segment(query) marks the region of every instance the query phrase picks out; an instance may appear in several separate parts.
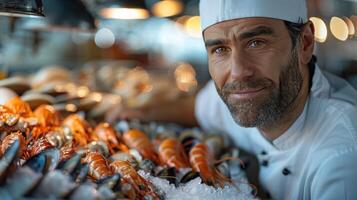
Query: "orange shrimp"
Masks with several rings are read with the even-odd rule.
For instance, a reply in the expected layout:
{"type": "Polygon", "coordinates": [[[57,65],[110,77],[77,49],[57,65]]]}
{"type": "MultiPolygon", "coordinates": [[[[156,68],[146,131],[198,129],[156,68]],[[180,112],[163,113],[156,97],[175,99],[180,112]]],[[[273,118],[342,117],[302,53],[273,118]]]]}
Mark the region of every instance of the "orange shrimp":
{"type": "Polygon", "coordinates": [[[30,132],[30,127],[33,127],[37,125],[37,120],[34,116],[29,104],[24,101],[19,97],[15,97],[6,102],[4,106],[8,108],[12,113],[18,115],[19,117],[16,121],[15,126],[8,129],[11,131],[15,130],[19,130],[23,132],[26,132],[26,136],[27,138],[30,132]]]}
{"type": "Polygon", "coordinates": [[[73,147],[71,143],[64,145],[60,150],[60,160],[67,160],[75,153],[75,149],[73,147]]]}
{"type": "Polygon", "coordinates": [[[108,123],[101,123],[97,125],[93,133],[93,135],[94,135],[100,140],[104,141],[108,146],[110,153],[111,155],[119,150],[120,151],[128,152],[129,151],[128,147],[118,140],[116,132],[108,123]]]}
{"type": "Polygon", "coordinates": [[[97,152],[88,152],[83,160],[84,163],[88,163],[89,167],[89,171],[88,173],[90,177],[96,179],[94,180],[99,180],[106,177],[110,176],[113,174],[110,167],[108,166],[107,161],[104,157],[104,156],[97,152]]]}
{"type": "Polygon", "coordinates": [[[42,127],[49,127],[56,126],[60,126],[60,117],[59,113],[55,110],[53,106],[47,105],[42,105],[37,108],[36,108],[34,112],[34,116],[38,119],[39,123],[42,127]]]}
{"type": "Polygon", "coordinates": [[[181,144],[178,140],[167,138],[169,139],[166,139],[160,144],[159,149],[159,154],[161,161],[171,167],[175,167],[176,169],[185,168],[189,168],[190,166],[188,159],[185,153],[181,144]]]}
{"type": "Polygon", "coordinates": [[[192,148],[189,153],[189,157],[191,165],[194,171],[195,171],[199,172],[201,177],[204,182],[215,187],[223,187],[227,182],[230,183],[232,182],[226,177],[219,172],[215,167],[214,157],[207,146],[203,143],[199,143],[192,148]]]}
{"type": "Polygon", "coordinates": [[[60,118],[59,114],[52,106],[48,105],[41,105],[34,111],[34,115],[37,119],[38,121],[38,125],[32,128],[31,135],[31,139],[35,140],[39,138],[44,136],[52,130],[59,126],[60,126],[60,118]]]}
{"type": "Polygon", "coordinates": [[[13,112],[10,108],[6,107],[7,106],[0,105],[0,121],[2,125],[12,126],[16,124],[18,121],[20,116],[14,113],[13,112]]]}
{"type": "Polygon", "coordinates": [[[53,148],[54,146],[44,137],[37,140],[33,140],[33,144],[29,146],[23,156],[24,159],[26,160],[38,154],[47,149],[53,148]]]}
{"type": "Polygon", "coordinates": [[[82,147],[86,146],[90,139],[89,136],[90,131],[91,133],[91,128],[88,123],[83,119],[77,115],[74,114],[69,116],[63,121],[63,125],[69,127],[73,136],[74,143],[76,146],[78,145],[82,147]]]}
{"type": "Polygon", "coordinates": [[[124,181],[132,185],[137,195],[135,199],[144,199],[145,195],[150,195],[155,198],[159,200],[159,196],[156,193],[154,187],[151,182],[148,181],[139,175],[136,171],[130,164],[128,161],[116,160],[111,163],[110,166],[113,172],[121,174],[124,181]]]}
{"type": "Polygon", "coordinates": [[[123,138],[125,143],[131,148],[135,148],[144,158],[149,159],[156,163],[156,164],[160,164],[160,160],[158,155],[154,148],[154,147],[147,135],[141,131],[136,129],[131,129],[124,133],[123,138]]]}
{"type": "Polygon", "coordinates": [[[28,129],[29,123],[28,123],[19,115],[15,113],[9,108],[5,106],[1,105],[0,106],[0,131],[1,131],[9,133],[19,131],[24,132],[28,132],[28,129]]]}
{"type": "Polygon", "coordinates": [[[5,106],[9,108],[13,112],[16,114],[20,115],[22,117],[26,118],[33,117],[33,113],[30,107],[30,105],[22,100],[21,99],[20,97],[14,97],[5,103],[5,106]]]}
{"type": "Polygon", "coordinates": [[[1,155],[3,155],[10,146],[17,140],[19,140],[20,148],[17,154],[18,157],[21,156],[24,151],[26,147],[25,139],[21,132],[17,131],[19,132],[14,132],[9,135],[8,135],[2,140],[1,149],[1,155]]]}

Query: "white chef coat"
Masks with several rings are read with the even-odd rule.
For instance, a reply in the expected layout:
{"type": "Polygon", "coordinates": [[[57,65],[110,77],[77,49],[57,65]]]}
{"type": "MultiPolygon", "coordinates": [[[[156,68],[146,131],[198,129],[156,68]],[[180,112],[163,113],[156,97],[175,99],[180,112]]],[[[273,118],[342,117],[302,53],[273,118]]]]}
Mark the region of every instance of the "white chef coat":
{"type": "Polygon", "coordinates": [[[234,144],[256,155],[260,163],[265,162],[266,166],[260,166],[259,178],[262,185],[269,193],[273,199],[321,199],[326,200],[357,199],[357,92],[344,80],[326,72],[322,72],[316,65],[311,91],[303,111],[298,118],[288,130],[272,142],[265,139],[257,128],[243,128],[235,123],[228,109],[217,93],[213,81],[209,82],[206,87],[201,90],[196,99],[195,113],[201,127],[207,132],[226,132],[232,139],[234,144]]]}

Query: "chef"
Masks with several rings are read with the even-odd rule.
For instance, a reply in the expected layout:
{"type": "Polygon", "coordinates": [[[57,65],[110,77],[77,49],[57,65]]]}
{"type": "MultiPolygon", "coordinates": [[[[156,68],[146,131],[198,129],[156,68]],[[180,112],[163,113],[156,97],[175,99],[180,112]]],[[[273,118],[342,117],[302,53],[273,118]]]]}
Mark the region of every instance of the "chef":
{"type": "Polygon", "coordinates": [[[146,117],[151,120],[176,117],[180,120],[195,121],[205,130],[211,132],[223,132],[229,134],[236,145],[256,155],[261,165],[259,174],[260,182],[273,199],[321,199],[326,200],[357,199],[357,108],[357,92],[344,80],[320,69],[313,54],[314,46],[314,27],[307,17],[307,9],[305,0],[201,0],[200,9],[202,32],[208,56],[209,71],[212,79],[198,94],[194,99],[177,102],[172,106],[160,105],[161,110],[150,111],[146,109],[146,115],[142,112],[121,112],[127,117],[146,117]]]}

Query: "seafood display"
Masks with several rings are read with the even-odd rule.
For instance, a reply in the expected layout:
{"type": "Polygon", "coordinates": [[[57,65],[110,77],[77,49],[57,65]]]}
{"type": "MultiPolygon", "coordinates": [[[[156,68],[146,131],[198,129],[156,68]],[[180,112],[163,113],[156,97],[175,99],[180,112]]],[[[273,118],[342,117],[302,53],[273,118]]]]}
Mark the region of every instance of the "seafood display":
{"type": "Polygon", "coordinates": [[[229,152],[223,138],[218,135],[206,135],[198,129],[173,128],[169,125],[149,124],[121,121],[116,124],[89,122],[81,114],[71,114],[63,118],[57,110],[51,105],[42,105],[32,111],[29,105],[17,96],[0,106],[0,131],[1,135],[0,158],[0,196],[5,199],[33,198],[70,199],[166,199],[167,195],[164,191],[156,186],[147,176],[158,178],[163,180],[174,187],[180,187],[200,177],[202,184],[206,184],[214,188],[223,188],[228,185],[235,187],[233,172],[241,169],[243,164],[237,163],[239,153],[235,152],[234,156],[222,157],[219,152],[229,152]]]}

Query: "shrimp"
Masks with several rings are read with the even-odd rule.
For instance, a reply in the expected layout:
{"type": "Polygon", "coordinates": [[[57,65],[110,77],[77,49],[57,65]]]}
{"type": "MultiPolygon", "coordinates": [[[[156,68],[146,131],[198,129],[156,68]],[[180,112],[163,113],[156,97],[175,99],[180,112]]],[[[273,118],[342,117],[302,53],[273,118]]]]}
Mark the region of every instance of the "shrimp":
{"type": "Polygon", "coordinates": [[[15,113],[9,108],[5,106],[1,105],[0,106],[0,131],[6,132],[9,133],[19,131],[23,132],[27,132],[28,128],[28,123],[25,122],[19,115],[15,113]]]}
{"type": "Polygon", "coordinates": [[[160,160],[158,155],[154,148],[154,147],[150,140],[146,135],[146,134],[139,130],[135,129],[131,129],[124,133],[123,138],[125,143],[131,148],[133,148],[137,150],[144,158],[149,159],[156,163],[156,164],[160,164],[160,160]]]}
{"type": "Polygon", "coordinates": [[[185,168],[189,168],[190,164],[182,146],[180,142],[174,139],[166,139],[160,144],[159,149],[159,154],[161,161],[171,167],[175,167],[176,169],[185,168]]]}
{"type": "Polygon", "coordinates": [[[189,153],[189,159],[193,170],[199,172],[202,179],[206,184],[212,185],[215,187],[224,187],[225,183],[230,183],[232,182],[228,178],[223,175],[216,169],[214,164],[215,164],[213,157],[214,157],[210,150],[205,144],[201,143],[199,143],[192,148],[189,153]]]}
{"type": "Polygon", "coordinates": [[[61,148],[60,149],[60,160],[66,160],[70,159],[73,154],[75,153],[75,149],[73,147],[71,143],[65,145],[61,148]]]}
{"type": "Polygon", "coordinates": [[[38,119],[39,123],[42,127],[49,127],[56,126],[60,126],[60,117],[59,113],[55,110],[53,106],[47,105],[42,105],[37,108],[36,108],[34,112],[34,116],[38,119]]]}
{"type": "Polygon", "coordinates": [[[92,135],[94,135],[96,136],[92,138],[95,140],[96,140],[96,138],[103,141],[104,142],[108,145],[110,154],[114,154],[117,150],[127,152],[129,151],[128,147],[118,140],[116,132],[108,123],[101,123],[97,125],[92,135]]]}
{"type": "Polygon", "coordinates": [[[100,153],[96,152],[88,152],[83,160],[84,163],[88,163],[89,167],[89,176],[95,179],[95,180],[99,180],[112,175],[113,174],[110,167],[108,166],[107,161],[100,153]]]}
{"type": "Polygon", "coordinates": [[[63,121],[63,125],[69,127],[73,136],[73,140],[75,145],[77,146],[78,144],[81,148],[82,147],[86,146],[90,139],[89,136],[90,131],[91,133],[91,128],[87,122],[83,119],[77,115],[74,114],[69,116],[63,121]]]}
{"type": "Polygon", "coordinates": [[[52,106],[48,105],[41,105],[34,111],[34,115],[38,121],[38,125],[33,128],[32,127],[31,135],[31,139],[36,140],[41,137],[45,136],[48,133],[60,126],[60,118],[59,114],[52,106]]]}
{"type": "Polygon", "coordinates": [[[32,145],[29,146],[23,156],[24,159],[26,160],[38,154],[47,149],[53,148],[54,146],[47,140],[48,139],[44,137],[37,140],[34,140],[32,145]]]}
{"type": "Polygon", "coordinates": [[[8,135],[2,140],[1,149],[1,155],[3,155],[8,148],[17,140],[19,140],[20,148],[17,154],[17,156],[21,156],[24,151],[26,147],[25,139],[21,132],[17,131],[18,132],[14,132],[9,135],[8,135]]]}
{"type": "Polygon", "coordinates": [[[33,113],[30,107],[30,105],[22,100],[21,99],[20,97],[14,97],[5,103],[5,106],[9,108],[14,113],[19,115],[24,118],[26,118],[33,117],[33,113]]]}
{"type": "Polygon", "coordinates": [[[6,107],[7,106],[0,105],[0,121],[2,125],[12,126],[16,124],[18,121],[20,116],[14,113],[13,112],[10,108],[6,107]]]}
{"type": "Polygon", "coordinates": [[[16,123],[16,127],[14,127],[10,128],[10,131],[17,130],[19,130],[23,132],[26,132],[26,137],[27,137],[30,131],[30,127],[35,127],[38,123],[37,119],[34,116],[29,104],[25,102],[19,97],[14,97],[5,103],[4,107],[8,108],[8,110],[10,110],[12,114],[16,114],[15,115],[9,115],[13,117],[8,118],[10,117],[8,116],[4,116],[8,119],[12,119],[13,125],[9,125],[13,127],[16,123]]]}
{"type": "Polygon", "coordinates": [[[156,194],[154,187],[150,182],[146,180],[138,174],[134,168],[132,167],[128,161],[118,160],[111,162],[110,166],[113,172],[121,174],[125,182],[131,184],[137,194],[136,199],[144,199],[145,195],[150,195],[158,200],[159,198],[158,194],[156,194]]]}

